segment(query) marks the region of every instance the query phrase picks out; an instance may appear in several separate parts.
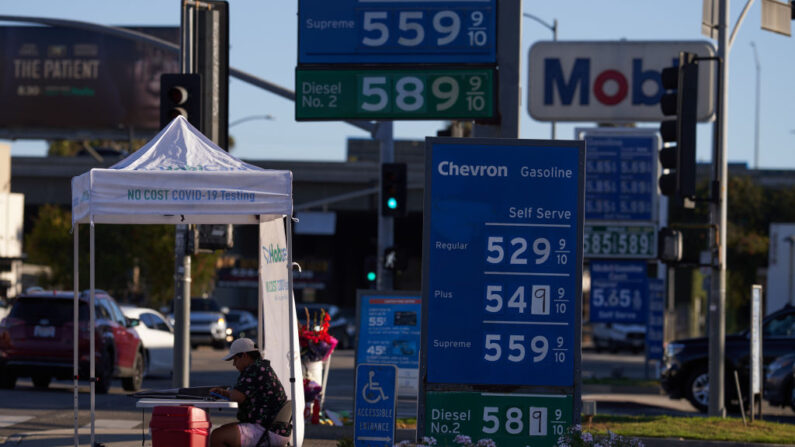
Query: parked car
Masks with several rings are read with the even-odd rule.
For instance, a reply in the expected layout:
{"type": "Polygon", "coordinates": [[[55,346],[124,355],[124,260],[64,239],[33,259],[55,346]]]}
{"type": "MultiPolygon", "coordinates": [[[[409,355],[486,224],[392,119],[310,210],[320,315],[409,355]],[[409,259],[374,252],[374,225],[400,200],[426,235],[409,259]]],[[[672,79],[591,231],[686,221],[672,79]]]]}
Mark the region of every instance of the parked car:
{"type": "Polygon", "coordinates": [[[620,350],[628,350],[636,353],[644,350],[646,331],[646,326],[635,324],[609,323],[592,323],[592,336],[595,350],[599,352],[606,350],[613,352],[617,352],[620,350]]]}
{"type": "MultiPolygon", "coordinates": [[[[226,314],[230,309],[222,307],[212,298],[192,297],[190,305],[190,342],[192,349],[202,345],[209,345],[216,349],[224,349],[227,345],[227,338],[231,333],[231,329],[227,328],[226,314]]],[[[174,316],[172,307],[172,312],[169,316],[169,320],[174,326],[174,316]]]]}
{"type": "Polygon", "coordinates": [[[300,324],[305,324],[308,312],[311,325],[316,321],[320,321],[321,310],[325,310],[331,318],[329,328],[329,333],[338,340],[338,349],[348,349],[353,348],[353,344],[355,339],[356,327],[354,319],[349,317],[344,316],[342,311],[338,306],[330,304],[314,303],[296,303],[297,318],[300,324]]]}
{"type": "Polygon", "coordinates": [[[789,405],[795,412],[795,389],[793,389],[793,382],[795,374],[795,345],[790,353],[777,358],[766,368],[764,387],[764,398],[773,406],[779,406],[784,407],[789,405]]]}
{"type": "Polygon", "coordinates": [[[0,320],[2,320],[8,313],[10,309],[10,305],[7,303],[6,299],[0,297],[0,320]]]}
{"type": "MultiPolygon", "coordinates": [[[[16,298],[7,317],[0,322],[0,388],[14,388],[18,377],[31,377],[35,388],[47,388],[52,379],[67,380],[73,379],[73,293],[62,291],[36,291],[27,293],[16,298]]],[[[123,388],[128,391],[136,391],[141,388],[145,367],[145,358],[140,338],[132,328],[139,324],[138,320],[126,318],[112,297],[103,291],[95,291],[95,324],[91,332],[89,326],[89,292],[85,291],[79,294],[78,308],[79,328],[79,350],[78,373],[81,378],[89,378],[89,355],[90,335],[92,331],[95,339],[96,392],[108,393],[112,378],[121,378],[123,388]]]]}
{"type": "MultiPolygon", "coordinates": [[[[708,338],[702,337],[669,342],[666,346],[663,357],[663,365],[661,373],[661,386],[672,399],[686,397],[694,407],[703,412],[707,411],[709,398],[708,355],[708,338]]],[[[762,339],[763,365],[767,366],[776,358],[791,352],[795,342],[795,306],[788,305],[778,311],[764,318],[762,325],[762,339]]],[[[734,377],[734,370],[738,372],[742,395],[747,394],[750,339],[748,330],[735,334],[727,335],[725,341],[725,401],[730,408],[738,408],[739,404],[734,377]]]]}
{"type": "Polygon", "coordinates": [[[245,310],[239,310],[231,309],[226,315],[227,325],[231,332],[227,339],[230,342],[238,338],[247,337],[255,340],[257,336],[258,324],[257,318],[250,312],[245,310]]]}
{"type": "Polygon", "coordinates": [[[146,368],[146,376],[168,377],[172,374],[173,370],[174,331],[172,326],[162,314],[153,309],[130,306],[120,306],[126,318],[139,320],[140,324],[132,328],[142,341],[146,368]]]}

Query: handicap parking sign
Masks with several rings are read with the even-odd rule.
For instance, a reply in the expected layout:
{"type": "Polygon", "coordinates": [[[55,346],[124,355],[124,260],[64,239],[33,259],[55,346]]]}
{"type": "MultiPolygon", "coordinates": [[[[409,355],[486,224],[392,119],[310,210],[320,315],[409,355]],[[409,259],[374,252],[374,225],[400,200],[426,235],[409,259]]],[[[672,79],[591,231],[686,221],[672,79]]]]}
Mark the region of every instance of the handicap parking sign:
{"type": "Polygon", "coordinates": [[[397,389],[397,365],[372,364],[362,363],[357,366],[356,373],[354,425],[354,442],[356,447],[391,447],[394,443],[395,432],[397,389]]]}

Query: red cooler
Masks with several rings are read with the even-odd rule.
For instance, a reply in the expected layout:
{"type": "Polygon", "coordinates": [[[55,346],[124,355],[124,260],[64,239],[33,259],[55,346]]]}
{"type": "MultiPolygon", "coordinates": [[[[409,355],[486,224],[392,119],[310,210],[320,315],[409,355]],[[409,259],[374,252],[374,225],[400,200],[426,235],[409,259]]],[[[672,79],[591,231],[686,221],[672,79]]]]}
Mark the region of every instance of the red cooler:
{"type": "Polygon", "coordinates": [[[207,447],[211,424],[204,409],[191,406],[158,406],[153,409],[152,418],[149,425],[152,438],[152,447],[169,447],[174,446],[197,447],[207,447]]]}

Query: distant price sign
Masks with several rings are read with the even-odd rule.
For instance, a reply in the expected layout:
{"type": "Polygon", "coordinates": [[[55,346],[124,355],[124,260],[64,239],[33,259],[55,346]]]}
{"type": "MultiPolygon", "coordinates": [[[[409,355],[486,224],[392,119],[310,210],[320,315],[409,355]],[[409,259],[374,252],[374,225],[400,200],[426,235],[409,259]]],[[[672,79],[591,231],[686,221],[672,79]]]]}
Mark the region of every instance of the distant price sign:
{"type": "Polygon", "coordinates": [[[390,0],[367,1],[363,0],[300,0],[298,6],[299,33],[298,64],[331,64],[408,63],[496,63],[496,0],[428,0],[424,1],[390,0]]]}
{"type": "Polygon", "coordinates": [[[493,68],[390,69],[344,70],[312,70],[299,67],[296,72],[295,120],[379,119],[489,119],[495,115],[495,74],[493,68]]]}
{"type": "Polygon", "coordinates": [[[586,181],[585,214],[586,221],[600,220],[617,221],[651,221],[656,218],[655,207],[655,198],[657,194],[656,174],[659,137],[653,134],[644,134],[639,131],[633,131],[629,133],[613,132],[605,133],[591,130],[584,133],[587,148],[586,161],[586,181]]]}
{"type": "Polygon", "coordinates": [[[573,398],[569,395],[508,394],[467,392],[430,392],[426,394],[425,409],[425,436],[434,437],[440,445],[453,445],[455,437],[459,435],[468,435],[475,442],[483,438],[492,439],[497,446],[557,446],[557,440],[573,422],[572,418],[573,398]]]}
{"type": "Polygon", "coordinates": [[[648,279],[649,291],[648,307],[649,309],[646,336],[646,355],[648,360],[656,360],[661,361],[663,354],[664,328],[665,290],[666,290],[664,281],[660,279],[648,279]]]}
{"type": "Polygon", "coordinates": [[[646,261],[592,261],[590,265],[591,282],[590,305],[590,322],[618,323],[646,323],[648,314],[648,297],[649,291],[646,261]]]}
{"type": "Polygon", "coordinates": [[[657,257],[656,228],[652,225],[586,225],[584,233],[584,255],[588,258],[627,258],[652,259],[657,257]]]}

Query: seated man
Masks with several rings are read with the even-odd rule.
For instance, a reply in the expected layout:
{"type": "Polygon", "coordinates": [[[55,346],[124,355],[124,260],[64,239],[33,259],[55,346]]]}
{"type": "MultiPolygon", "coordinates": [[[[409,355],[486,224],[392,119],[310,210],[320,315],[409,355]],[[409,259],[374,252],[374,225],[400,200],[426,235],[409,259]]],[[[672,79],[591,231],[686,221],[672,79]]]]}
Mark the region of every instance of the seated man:
{"type": "Polygon", "coordinates": [[[238,403],[237,423],[225,424],[212,432],[210,443],[211,447],[254,447],[258,445],[284,445],[289,438],[291,430],[290,424],[283,421],[275,421],[277,414],[287,401],[284,389],[268,360],[263,359],[260,352],[250,338],[239,338],[232,343],[229,353],[223,360],[232,360],[234,366],[240,373],[233,388],[223,388],[215,387],[210,390],[238,403]]]}

